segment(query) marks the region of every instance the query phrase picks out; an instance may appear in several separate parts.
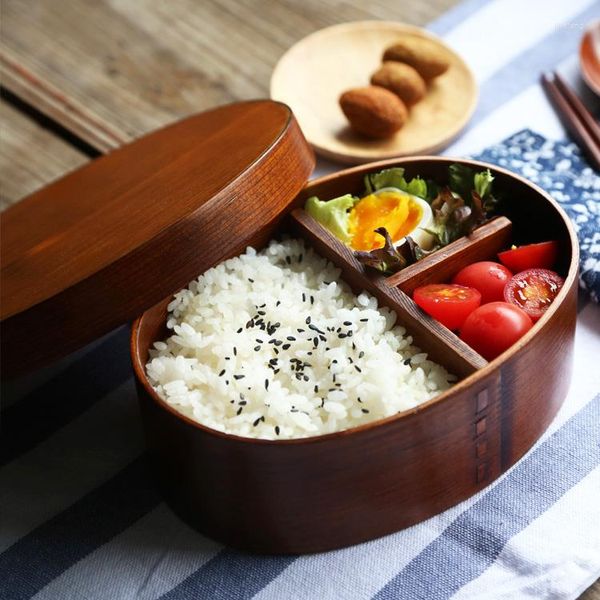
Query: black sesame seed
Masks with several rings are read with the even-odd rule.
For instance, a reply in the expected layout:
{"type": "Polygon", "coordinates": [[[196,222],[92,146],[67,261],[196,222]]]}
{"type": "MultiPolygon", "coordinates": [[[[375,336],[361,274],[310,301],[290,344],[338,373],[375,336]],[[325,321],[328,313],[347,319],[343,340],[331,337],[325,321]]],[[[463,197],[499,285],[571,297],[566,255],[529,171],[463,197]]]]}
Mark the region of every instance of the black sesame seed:
{"type": "Polygon", "coordinates": [[[369,319],[367,318],[364,318],[360,319],[360,322],[368,322],[369,319]]]}
{"type": "Polygon", "coordinates": [[[296,338],[292,336],[287,336],[286,340],[287,339],[289,341],[296,341],[296,338]]]}
{"type": "Polygon", "coordinates": [[[302,293],[302,301],[304,302],[306,301],[306,297],[305,293],[302,293]]]}
{"type": "Polygon", "coordinates": [[[234,356],[237,356],[237,348],[235,347],[233,347],[233,352],[234,356]]]}
{"type": "Polygon", "coordinates": [[[363,352],[365,351],[360,351],[358,356],[360,360],[361,359],[363,358],[365,353],[363,352]]]}
{"type": "Polygon", "coordinates": [[[312,317],[308,316],[305,321],[305,322],[308,326],[311,322],[311,318],[312,317]]]}
{"type": "Polygon", "coordinates": [[[237,374],[239,375],[233,375],[234,379],[239,380],[245,377],[245,375],[241,374],[237,374]]]}
{"type": "Polygon", "coordinates": [[[287,350],[292,346],[289,344],[285,344],[282,346],[282,350],[287,350]]]}
{"type": "Polygon", "coordinates": [[[283,344],[283,341],[281,340],[275,340],[274,343],[275,346],[279,346],[283,344]]]}
{"type": "Polygon", "coordinates": [[[348,337],[352,337],[353,335],[353,331],[348,331],[347,336],[348,337]]]}
{"type": "Polygon", "coordinates": [[[269,363],[274,365],[277,364],[278,360],[277,358],[273,358],[269,360],[269,363]]]}
{"type": "Polygon", "coordinates": [[[251,318],[245,325],[246,329],[253,327],[254,327],[254,322],[251,318]]]}
{"type": "Polygon", "coordinates": [[[277,301],[275,306],[278,307],[281,303],[281,301],[277,300],[279,301],[277,301]]]}
{"type": "Polygon", "coordinates": [[[278,355],[279,354],[279,350],[277,348],[273,348],[273,351],[276,352],[274,353],[278,355]]]}
{"type": "Polygon", "coordinates": [[[265,379],[265,384],[264,382],[265,390],[268,390],[269,384],[269,380],[267,379],[265,379]]]}
{"type": "Polygon", "coordinates": [[[232,358],[228,356],[224,358],[226,359],[224,360],[229,360],[232,358]]]}
{"type": "Polygon", "coordinates": [[[224,369],[219,373],[219,377],[223,376],[225,374],[226,370],[224,369]]]}
{"type": "Polygon", "coordinates": [[[306,329],[298,328],[297,331],[299,333],[303,333],[305,330],[306,329]]]}
{"type": "Polygon", "coordinates": [[[403,362],[404,365],[411,365],[411,358],[409,358],[405,360],[403,362]]]}
{"type": "Polygon", "coordinates": [[[362,401],[360,397],[357,397],[357,401],[360,403],[362,403],[362,401]]]}
{"type": "Polygon", "coordinates": [[[313,340],[313,344],[315,348],[317,347],[319,342],[319,338],[318,337],[314,337],[313,340]]]}
{"type": "Polygon", "coordinates": [[[259,314],[257,315],[264,316],[266,315],[265,311],[260,310],[256,312],[259,314]]]}
{"type": "Polygon", "coordinates": [[[239,401],[239,405],[242,406],[243,406],[247,405],[247,401],[243,400],[241,401],[239,401]]]}
{"type": "Polygon", "coordinates": [[[309,377],[306,375],[303,376],[304,381],[308,382],[309,381],[309,377]]]}
{"type": "Polygon", "coordinates": [[[345,321],[342,323],[346,326],[351,326],[352,324],[353,323],[349,321],[345,321]]]}
{"type": "Polygon", "coordinates": [[[354,369],[355,368],[357,372],[361,373],[363,371],[356,365],[354,365],[354,369]]]}
{"type": "Polygon", "coordinates": [[[254,351],[256,352],[260,351],[261,347],[262,346],[258,345],[254,347],[254,351]]]}
{"type": "Polygon", "coordinates": [[[237,411],[236,415],[239,416],[243,410],[243,407],[240,407],[237,411]]]}
{"type": "Polygon", "coordinates": [[[236,332],[238,334],[242,332],[243,330],[244,329],[240,327],[236,332]]]}
{"type": "Polygon", "coordinates": [[[362,408],[361,410],[364,414],[368,414],[370,411],[368,409],[362,408]]]}
{"type": "Polygon", "coordinates": [[[225,384],[228,385],[229,385],[230,381],[229,383],[229,380],[225,380],[225,384]]]}
{"type": "Polygon", "coordinates": [[[326,342],[327,341],[325,336],[323,335],[319,335],[319,338],[324,342],[326,342]]]}
{"type": "Polygon", "coordinates": [[[274,430],[275,430],[276,435],[279,435],[280,434],[280,430],[279,426],[275,426],[274,430]]]}
{"type": "Polygon", "coordinates": [[[339,333],[338,336],[339,339],[342,339],[347,337],[347,334],[343,333],[339,333]]]}
{"type": "Polygon", "coordinates": [[[319,389],[318,385],[315,385],[314,388],[314,392],[315,394],[318,393],[319,389]]]}
{"type": "Polygon", "coordinates": [[[257,338],[256,337],[255,341],[260,344],[261,344],[265,341],[264,340],[257,338]]]}
{"type": "Polygon", "coordinates": [[[310,302],[312,306],[314,303],[314,296],[311,295],[310,298],[310,302]]]}
{"type": "Polygon", "coordinates": [[[352,342],[352,349],[355,350],[356,350],[356,346],[354,342],[352,342]]]}
{"type": "Polygon", "coordinates": [[[262,421],[260,420],[264,420],[264,417],[258,417],[253,423],[253,427],[255,427],[262,421]]]}
{"type": "Polygon", "coordinates": [[[254,283],[254,280],[250,278],[248,278],[248,281],[252,283],[254,283]]]}

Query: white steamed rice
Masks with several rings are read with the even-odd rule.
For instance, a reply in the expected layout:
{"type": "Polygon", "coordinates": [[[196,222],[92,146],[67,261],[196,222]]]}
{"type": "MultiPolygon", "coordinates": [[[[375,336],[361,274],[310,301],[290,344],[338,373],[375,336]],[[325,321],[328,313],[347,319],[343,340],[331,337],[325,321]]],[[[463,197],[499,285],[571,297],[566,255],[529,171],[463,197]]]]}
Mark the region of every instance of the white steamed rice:
{"type": "Polygon", "coordinates": [[[340,271],[299,240],[272,242],[262,253],[250,248],[242,255],[210,269],[177,294],[169,306],[168,328],[174,332],[166,341],[154,343],[147,366],[148,377],[160,397],[179,411],[206,426],[230,434],[267,439],[299,438],[338,431],[383,418],[426,402],[450,386],[454,378],[412,344],[412,339],[401,326],[394,326],[395,313],[384,307],[378,308],[376,299],[365,292],[357,296],[339,279],[340,271]]]}

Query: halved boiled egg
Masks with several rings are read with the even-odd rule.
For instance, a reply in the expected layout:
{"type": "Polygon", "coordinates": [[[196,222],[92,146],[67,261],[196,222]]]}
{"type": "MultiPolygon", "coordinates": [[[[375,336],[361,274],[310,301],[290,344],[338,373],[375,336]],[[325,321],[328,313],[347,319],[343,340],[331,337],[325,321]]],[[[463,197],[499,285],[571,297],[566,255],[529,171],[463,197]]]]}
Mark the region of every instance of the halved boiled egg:
{"type": "Polygon", "coordinates": [[[351,237],[350,246],[356,250],[368,251],[384,246],[384,239],[373,230],[384,226],[389,233],[396,247],[401,245],[409,234],[423,249],[428,249],[433,244],[433,237],[422,229],[432,225],[433,218],[430,205],[423,199],[392,187],[386,187],[360,199],[351,210],[349,216],[349,233],[351,237]]]}

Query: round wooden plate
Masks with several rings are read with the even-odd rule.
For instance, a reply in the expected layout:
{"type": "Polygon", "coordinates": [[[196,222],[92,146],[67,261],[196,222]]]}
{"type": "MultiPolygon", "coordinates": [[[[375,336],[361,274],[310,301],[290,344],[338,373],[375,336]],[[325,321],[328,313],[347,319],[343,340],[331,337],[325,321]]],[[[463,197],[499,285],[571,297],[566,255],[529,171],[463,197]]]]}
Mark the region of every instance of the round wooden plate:
{"type": "Polygon", "coordinates": [[[297,43],[285,53],[276,66],[271,79],[271,98],[287,103],[291,107],[307,139],[322,156],[341,162],[353,164],[395,157],[437,152],[449,144],[466,125],[476,106],[477,86],[473,75],[463,59],[436,37],[422,29],[396,22],[364,21],[337,25],[315,32],[297,43]],[[380,140],[370,140],[356,134],[350,129],[338,103],[339,94],[350,88],[368,85],[372,73],[379,67],[384,50],[404,35],[432,39],[447,56],[451,66],[447,72],[430,83],[426,97],[411,109],[409,120],[401,130],[391,138],[380,140]]]}
{"type": "Polygon", "coordinates": [[[590,25],[582,39],[580,47],[580,64],[583,77],[591,89],[598,95],[600,95],[600,19],[590,25]]]}

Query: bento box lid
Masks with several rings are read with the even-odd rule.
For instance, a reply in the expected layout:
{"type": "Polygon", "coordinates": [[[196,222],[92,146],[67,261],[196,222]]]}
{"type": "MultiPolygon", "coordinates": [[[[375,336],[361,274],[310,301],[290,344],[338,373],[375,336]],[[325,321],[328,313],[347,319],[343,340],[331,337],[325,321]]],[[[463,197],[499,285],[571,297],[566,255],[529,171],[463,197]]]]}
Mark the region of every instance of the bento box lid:
{"type": "Polygon", "coordinates": [[[267,99],[231,104],[201,113],[149,134],[90,163],[46,187],[6,210],[1,216],[0,299],[2,377],[26,372],[60,358],[143,312],[217,262],[243,249],[261,228],[279,217],[305,184],[314,166],[314,156],[288,106],[267,99]]]}

